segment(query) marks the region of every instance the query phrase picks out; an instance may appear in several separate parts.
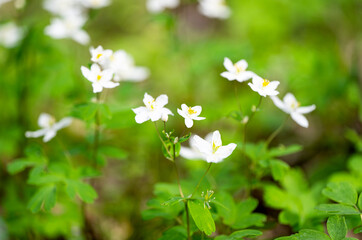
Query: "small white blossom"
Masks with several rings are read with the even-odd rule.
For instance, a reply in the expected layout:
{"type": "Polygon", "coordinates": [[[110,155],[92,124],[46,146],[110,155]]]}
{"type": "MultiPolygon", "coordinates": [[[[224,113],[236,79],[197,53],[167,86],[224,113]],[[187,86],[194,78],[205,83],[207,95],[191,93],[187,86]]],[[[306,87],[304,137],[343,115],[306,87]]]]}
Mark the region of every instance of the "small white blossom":
{"type": "Polygon", "coordinates": [[[10,0],[0,0],[0,6],[6,3],[12,1],[10,0]]]}
{"type": "Polygon", "coordinates": [[[222,146],[221,136],[220,135],[219,131],[214,131],[213,134],[211,143],[203,139],[198,136],[197,135],[193,137],[194,139],[196,148],[202,153],[206,155],[206,161],[210,163],[216,163],[220,162],[224,159],[231,155],[235,148],[236,148],[236,144],[235,143],[231,143],[225,146],[222,146]]]}
{"type": "Polygon", "coordinates": [[[92,82],[93,92],[95,93],[100,92],[105,88],[113,88],[119,85],[119,83],[112,82],[111,79],[112,81],[113,72],[109,69],[102,71],[100,67],[96,64],[92,64],[91,68],[89,69],[83,66],[81,68],[82,73],[85,78],[92,82]]]}
{"type": "Polygon", "coordinates": [[[231,12],[230,8],[226,5],[225,0],[199,0],[199,4],[200,3],[198,10],[199,8],[200,13],[210,18],[226,19],[230,16],[231,12]]]}
{"type": "Polygon", "coordinates": [[[308,120],[302,115],[312,112],[316,107],[314,104],[309,106],[301,107],[300,108],[300,104],[296,99],[293,94],[289,93],[287,93],[283,99],[283,101],[282,101],[276,96],[271,97],[271,98],[276,106],[280,109],[286,113],[291,115],[292,119],[298,124],[303,127],[307,128],[309,125],[308,120]]]}
{"type": "Polygon", "coordinates": [[[112,50],[107,50],[109,49],[104,50],[102,46],[98,46],[97,48],[91,47],[90,48],[91,57],[91,61],[95,63],[99,63],[101,65],[105,65],[109,58],[112,56],[113,52],[112,50]]]}
{"type": "Polygon", "coordinates": [[[134,60],[132,56],[125,51],[123,50],[118,50],[109,56],[107,61],[102,65],[105,69],[111,69],[114,73],[114,81],[132,81],[137,82],[145,80],[149,75],[149,71],[147,68],[143,67],[139,67],[135,66],[134,60]]]}
{"type": "Polygon", "coordinates": [[[105,7],[109,5],[110,5],[111,0],[110,2],[110,0],[81,0],[81,3],[84,7],[89,8],[97,9],[105,7]]]}
{"type": "Polygon", "coordinates": [[[50,141],[52,138],[56,136],[57,131],[70,125],[72,121],[72,117],[67,117],[62,119],[58,122],[56,122],[55,118],[49,114],[43,113],[39,116],[38,120],[38,124],[41,128],[40,130],[34,131],[27,131],[24,135],[28,138],[35,138],[39,137],[44,136],[43,141],[46,142],[50,141]]]}
{"type": "Polygon", "coordinates": [[[225,57],[224,60],[224,67],[228,70],[222,73],[221,72],[221,76],[228,79],[229,81],[236,80],[240,82],[243,82],[249,80],[256,74],[250,71],[246,71],[248,64],[245,60],[241,60],[237,62],[234,65],[232,62],[229,58],[225,57]]]}
{"type": "Polygon", "coordinates": [[[200,113],[201,115],[202,107],[200,106],[189,107],[185,104],[181,104],[181,109],[177,109],[178,114],[185,118],[185,124],[187,128],[191,128],[193,125],[193,120],[203,120],[206,118],[204,117],[199,117],[200,113]]]}
{"type": "Polygon", "coordinates": [[[78,15],[82,14],[84,10],[81,6],[78,1],[72,0],[45,0],[43,3],[43,8],[53,14],[56,15],[65,17],[71,15],[78,15]]]}
{"type": "Polygon", "coordinates": [[[11,48],[16,46],[23,37],[24,33],[24,32],[22,28],[17,26],[14,22],[11,22],[7,23],[0,25],[0,45],[2,45],[7,48],[11,48]]]}
{"type": "MultiPolygon", "coordinates": [[[[180,155],[184,158],[191,160],[195,160],[199,159],[204,160],[206,161],[207,157],[207,155],[199,151],[199,150],[196,145],[197,145],[194,136],[191,136],[189,140],[189,143],[190,147],[187,147],[181,146],[180,153],[180,155]]],[[[212,139],[213,133],[210,133],[206,135],[205,140],[211,144],[212,144],[212,139]]]]}
{"type": "Polygon", "coordinates": [[[252,83],[248,83],[252,90],[259,93],[260,95],[264,97],[269,96],[275,96],[279,94],[279,92],[275,90],[278,86],[280,82],[278,81],[270,81],[266,79],[264,79],[256,75],[254,77],[253,75],[252,83]]]}
{"type": "Polygon", "coordinates": [[[51,24],[45,28],[45,34],[53,38],[58,39],[63,39],[68,38],[72,39],[81,44],[84,45],[88,44],[90,40],[90,38],[87,32],[82,29],[82,28],[85,23],[87,19],[84,16],[80,15],[75,15],[71,14],[73,15],[68,15],[63,17],[57,18],[55,18],[51,20],[51,24]]]}
{"type": "Polygon", "coordinates": [[[147,0],[146,5],[148,11],[152,13],[159,13],[163,11],[167,8],[168,8],[172,9],[177,7],[179,4],[179,0],[147,0]]]}
{"type": "Polygon", "coordinates": [[[136,114],[135,119],[138,124],[142,123],[149,120],[153,121],[153,122],[161,119],[161,118],[165,119],[165,115],[173,115],[173,114],[169,109],[164,107],[168,102],[168,98],[167,95],[163,94],[159,96],[155,99],[151,96],[146,93],[145,94],[143,100],[145,107],[142,106],[131,110],[136,114]]]}

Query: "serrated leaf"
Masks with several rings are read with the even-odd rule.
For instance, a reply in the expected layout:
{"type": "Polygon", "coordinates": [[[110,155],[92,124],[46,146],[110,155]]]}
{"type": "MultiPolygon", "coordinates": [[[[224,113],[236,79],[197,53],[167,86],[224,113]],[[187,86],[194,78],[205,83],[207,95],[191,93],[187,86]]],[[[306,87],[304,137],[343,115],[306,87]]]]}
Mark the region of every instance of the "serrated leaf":
{"type": "Polygon", "coordinates": [[[235,222],[232,226],[233,228],[238,229],[247,228],[252,226],[256,226],[259,227],[263,226],[265,221],[266,221],[266,217],[264,214],[258,213],[254,213],[241,217],[237,216],[237,218],[235,222]]]}
{"type": "Polygon", "coordinates": [[[339,202],[337,203],[342,203],[353,206],[356,204],[357,200],[357,193],[355,189],[350,183],[346,182],[340,182],[338,183],[332,182],[327,185],[327,187],[322,191],[323,195],[324,195],[334,201],[339,202]]]}
{"type": "Polygon", "coordinates": [[[187,238],[187,231],[184,227],[180,226],[177,226],[173,227],[164,232],[160,238],[157,240],[186,240],[187,238]]]}
{"type": "Polygon", "coordinates": [[[112,113],[109,108],[108,105],[107,105],[104,103],[100,104],[99,105],[99,110],[101,114],[101,116],[107,118],[107,119],[111,119],[112,117],[112,113]]]}
{"type": "Polygon", "coordinates": [[[180,202],[185,198],[179,197],[174,197],[170,199],[163,203],[161,204],[164,206],[171,206],[180,202]]]}
{"type": "Polygon", "coordinates": [[[205,205],[198,201],[189,200],[187,203],[190,213],[196,225],[199,229],[199,230],[203,232],[207,235],[211,235],[216,230],[215,225],[215,223],[210,212],[208,208],[207,208],[203,206],[205,205]]]}
{"type": "Polygon", "coordinates": [[[347,215],[357,215],[361,213],[354,208],[354,207],[341,204],[322,204],[320,205],[315,208],[321,211],[324,211],[330,214],[347,215]]]}
{"type": "Polygon", "coordinates": [[[346,235],[348,230],[347,227],[345,220],[346,219],[342,216],[335,215],[328,218],[327,223],[327,229],[330,236],[332,240],[342,240],[344,239],[346,235]]]}
{"type": "Polygon", "coordinates": [[[45,211],[50,211],[53,206],[54,208],[54,206],[56,202],[56,186],[52,185],[53,186],[45,186],[39,189],[32,197],[28,203],[28,209],[29,209],[34,213],[38,212],[41,209],[42,205],[45,211]]]}

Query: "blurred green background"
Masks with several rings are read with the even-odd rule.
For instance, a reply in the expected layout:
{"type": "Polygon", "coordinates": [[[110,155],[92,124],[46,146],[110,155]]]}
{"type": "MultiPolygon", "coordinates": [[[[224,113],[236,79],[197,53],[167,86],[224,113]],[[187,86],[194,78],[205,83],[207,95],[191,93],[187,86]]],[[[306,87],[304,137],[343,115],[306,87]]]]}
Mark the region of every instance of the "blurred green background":
{"type": "MultiPolygon", "coordinates": [[[[156,15],[148,13],[143,0],[113,0],[111,6],[98,10],[92,10],[85,29],[91,37],[91,47],[101,45],[105,48],[114,50],[123,49],[134,56],[136,64],[150,68],[151,76],[143,83],[121,82],[119,87],[107,91],[107,102],[112,112],[112,118],[103,120],[102,144],[123,149],[128,155],[121,160],[109,158],[95,186],[99,196],[95,203],[88,206],[89,216],[105,239],[156,239],[168,226],[164,220],[156,219],[148,221],[142,220],[141,211],[146,209],[146,203],[153,195],[153,187],[156,182],[176,182],[172,164],[162,156],[159,141],[151,122],[137,125],[131,108],[141,106],[144,92],[156,97],[161,94],[169,95],[168,108],[176,115],[169,118],[168,127],[181,134],[184,128],[183,120],[175,111],[183,103],[202,106],[205,120],[196,123],[191,132],[204,136],[211,131],[220,130],[224,143],[242,142],[241,124],[229,117],[230,112],[238,109],[238,100],[246,110],[258,103],[259,95],[251,91],[246,83],[230,82],[219,75],[224,71],[223,60],[227,56],[234,62],[244,58],[248,61],[250,70],[268,79],[281,81],[279,89],[281,97],[291,91],[303,105],[316,104],[316,110],[307,116],[310,124],[308,129],[301,128],[294,121],[289,121],[280,135],[273,141],[272,145],[302,144],[303,151],[283,158],[290,166],[302,169],[310,185],[324,184],[337,173],[348,172],[347,161],[359,148],[351,142],[361,134],[362,36],[362,2],[358,0],[310,0],[298,1],[276,0],[227,0],[233,14],[225,21],[209,19],[197,12],[196,1],[184,1],[177,9],[156,15]],[[235,87],[238,93],[235,98],[235,87]]],[[[6,171],[6,164],[24,155],[24,150],[30,146],[41,146],[51,161],[61,151],[56,140],[44,145],[40,139],[25,139],[24,131],[37,129],[37,118],[41,112],[47,112],[59,119],[70,114],[73,105],[89,101],[94,95],[89,82],[81,75],[80,67],[89,65],[90,59],[89,46],[82,46],[71,40],[56,40],[44,35],[43,30],[50,21],[50,14],[42,9],[41,1],[27,1],[24,10],[15,10],[11,4],[0,7],[0,21],[14,20],[26,29],[26,34],[19,46],[12,49],[0,48],[0,102],[1,106],[0,123],[0,240],[2,229],[12,239],[64,239],[76,239],[78,229],[71,227],[81,220],[77,204],[65,200],[50,213],[32,214],[25,206],[34,189],[26,184],[27,172],[10,176],[6,171]]],[[[266,139],[283,121],[285,114],[274,106],[270,99],[265,99],[259,112],[248,127],[248,141],[255,142],[266,139]]],[[[58,137],[74,156],[91,142],[89,125],[77,120],[70,127],[59,132],[58,137]]],[[[240,158],[240,151],[216,166],[210,172],[211,183],[220,175],[224,180],[231,171],[236,176],[241,169],[233,168],[240,158]]],[[[207,163],[180,159],[181,179],[197,179],[206,167],[207,163]]],[[[262,207],[263,212],[273,217],[277,214],[266,207],[262,207]]],[[[228,188],[222,183],[214,182],[214,188],[228,188]]],[[[362,183],[357,181],[356,187],[361,192],[362,183]]],[[[283,234],[291,233],[291,229],[285,228],[283,234]]],[[[271,239],[281,233],[272,233],[271,239]]],[[[239,181],[234,176],[231,181],[239,181]]]]}

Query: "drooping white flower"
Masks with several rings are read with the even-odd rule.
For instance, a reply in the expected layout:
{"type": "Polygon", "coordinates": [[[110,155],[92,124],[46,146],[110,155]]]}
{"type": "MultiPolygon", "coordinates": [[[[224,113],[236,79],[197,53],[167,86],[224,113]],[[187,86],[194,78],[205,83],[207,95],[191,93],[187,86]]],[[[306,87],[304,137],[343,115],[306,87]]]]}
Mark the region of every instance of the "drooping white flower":
{"type": "Polygon", "coordinates": [[[199,117],[200,113],[201,115],[202,107],[200,106],[189,107],[185,104],[181,104],[181,109],[177,109],[178,114],[185,118],[185,124],[187,128],[191,128],[193,125],[193,120],[203,120],[206,118],[204,117],[199,117]]]}
{"type": "Polygon", "coordinates": [[[2,45],[7,48],[11,48],[16,46],[23,37],[24,33],[23,29],[22,28],[17,26],[14,22],[10,22],[0,25],[0,45],[2,45]]]}
{"type": "MultiPolygon", "coordinates": [[[[196,145],[197,145],[196,140],[195,142],[194,136],[191,136],[189,140],[189,143],[190,147],[187,147],[181,146],[180,153],[180,155],[184,158],[191,160],[195,160],[199,159],[204,160],[206,161],[207,157],[207,155],[199,151],[199,150],[196,145]]],[[[213,133],[210,133],[206,135],[205,140],[211,144],[212,144],[212,139],[213,133]]]]}
{"type": "Polygon", "coordinates": [[[266,79],[264,79],[256,75],[254,75],[252,81],[252,83],[248,83],[252,90],[257,92],[262,96],[264,97],[269,96],[275,96],[279,94],[279,92],[275,90],[278,86],[280,82],[278,81],[270,81],[266,79]]]}
{"type": "Polygon", "coordinates": [[[113,73],[112,70],[108,69],[102,71],[100,67],[96,64],[92,64],[91,68],[89,69],[83,66],[81,68],[82,73],[85,78],[92,82],[93,92],[95,93],[100,92],[105,88],[113,88],[119,85],[119,83],[112,82],[113,73]]]}
{"type": "Polygon", "coordinates": [[[283,99],[283,101],[282,101],[276,96],[272,96],[271,98],[276,106],[280,109],[286,113],[291,115],[292,119],[298,124],[303,127],[308,128],[309,124],[308,120],[302,115],[312,112],[316,107],[314,104],[309,106],[301,107],[300,108],[300,103],[298,102],[293,94],[289,93],[287,93],[283,99]]]}
{"type": "Polygon", "coordinates": [[[177,7],[179,4],[179,0],[147,0],[146,5],[148,11],[152,13],[159,13],[163,11],[167,8],[168,8],[172,9],[177,7]]]}
{"type": "Polygon", "coordinates": [[[134,60],[132,56],[125,51],[123,50],[118,50],[109,56],[107,61],[102,65],[105,69],[111,69],[114,73],[114,81],[132,81],[137,82],[145,80],[149,75],[149,71],[147,68],[143,67],[139,67],[135,66],[134,60]]]}
{"type": "Polygon", "coordinates": [[[206,161],[210,163],[216,163],[220,162],[224,159],[231,155],[231,154],[236,147],[236,143],[231,143],[225,146],[222,146],[221,136],[220,135],[219,131],[214,131],[213,134],[211,143],[205,140],[198,136],[197,135],[193,137],[195,142],[195,147],[202,153],[206,155],[206,161]]]}
{"type": "Polygon", "coordinates": [[[46,142],[50,141],[52,138],[56,136],[57,131],[70,125],[72,121],[72,117],[66,117],[57,122],[56,121],[54,117],[46,113],[41,113],[38,119],[38,124],[41,128],[40,130],[34,131],[27,131],[24,135],[28,138],[35,138],[39,137],[44,136],[43,141],[46,142]]]}
{"type": "Polygon", "coordinates": [[[82,29],[82,28],[85,23],[87,19],[82,15],[75,14],[77,15],[70,14],[72,15],[67,15],[59,18],[55,18],[51,20],[51,24],[45,28],[45,34],[53,38],[58,39],[63,39],[68,38],[72,39],[81,44],[84,45],[88,44],[90,40],[88,33],[82,29]]]}
{"type": "Polygon", "coordinates": [[[91,47],[90,48],[91,57],[91,61],[95,63],[99,63],[101,65],[105,65],[109,58],[112,56],[113,52],[112,50],[105,49],[104,50],[102,46],[98,46],[97,48],[91,47]]]}
{"type": "Polygon", "coordinates": [[[142,123],[149,120],[154,121],[152,122],[162,119],[160,118],[165,118],[165,115],[173,115],[173,114],[169,109],[164,107],[168,102],[168,98],[167,95],[163,94],[159,96],[155,99],[151,96],[146,93],[145,94],[143,100],[145,107],[142,106],[131,110],[136,114],[135,119],[138,124],[142,123]]]}
{"type": "Polygon", "coordinates": [[[97,9],[105,7],[109,5],[110,5],[111,0],[110,2],[110,0],[80,0],[81,3],[84,7],[89,8],[97,9]]]}
{"type": "Polygon", "coordinates": [[[234,65],[232,62],[229,58],[225,57],[224,60],[224,67],[228,70],[222,73],[221,72],[221,76],[228,79],[229,81],[236,80],[240,82],[246,81],[252,78],[252,77],[256,74],[250,71],[246,71],[248,64],[245,60],[241,60],[237,62],[234,65]]]}
{"type": "Polygon", "coordinates": [[[226,19],[230,16],[231,12],[230,8],[226,5],[225,0],[199,0],[199,4],[200,4],[198,8],[201,14],[202,14],[210,18],[226,19]]]}

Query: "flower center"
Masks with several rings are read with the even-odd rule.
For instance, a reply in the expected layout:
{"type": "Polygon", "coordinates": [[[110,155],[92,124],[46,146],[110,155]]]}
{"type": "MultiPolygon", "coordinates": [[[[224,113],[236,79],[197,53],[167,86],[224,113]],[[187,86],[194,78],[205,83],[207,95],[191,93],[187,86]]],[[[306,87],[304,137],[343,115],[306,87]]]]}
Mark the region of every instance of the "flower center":
{"type": "Polygon", "coordinates": [[[99,75],[97,77],[97,81],[100,81],[102,77],[103,76],[99,75]]]}
{"type": "Polygon", "coordinates": [[[214,142],[213,141],[212,148],[212,152],[213,154],[218,150],[220,146],[216,146],[214,142]]]}
{"type": "Polygon", "coordinates": [[[99,59],[102,55],[100,52],[98,55],[97,53],[96,59],[99,59]]]}
{"type": "Polygon", "coordinates": [[[300,106],[300,102],[294,102],[291,104],[291,108],[294,109],[298,108],[300,106]]]}
{"type": "Polygon", "coordinates": [[[269,80],[265,79],[264,78],[262,85],[264,87],[268,86],[270,82],[269,80]]]}
{"type": "Polygon", "coordinates": [[[50,127],[54,125],[56,122],[55,118],[53,117],[52,116],[49,120],[49,125],[50,127]]]}
{"type": "Polygon", "coordinates": [[[246,70],[241,66],[236,65],[238,64],[234,64],[234,66],[236,70],[237,73],[241,73],[242,72],[246,70]]]}
{"type": "Polygon", "coordinates": [[[194,111],[190,106],[188,109],[188,113],[191,115],[196,113],[195,109],[194,111]]]}
{"type": "Polygon", "coordinates": [[[154,102],[155,104],[155,100],[153,98],[153,100],[148,102],[150,109],[153,110],[155,109],[154,102]]]}

